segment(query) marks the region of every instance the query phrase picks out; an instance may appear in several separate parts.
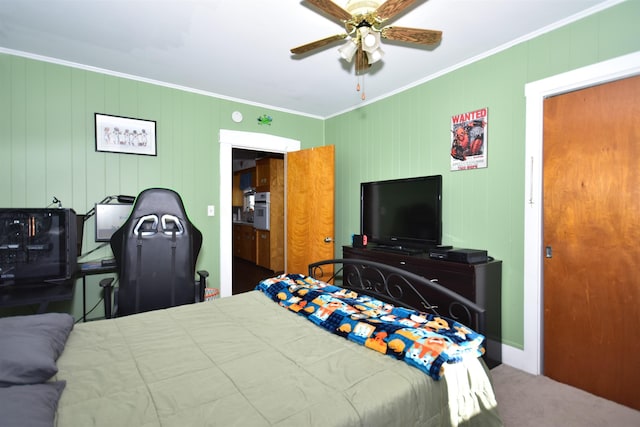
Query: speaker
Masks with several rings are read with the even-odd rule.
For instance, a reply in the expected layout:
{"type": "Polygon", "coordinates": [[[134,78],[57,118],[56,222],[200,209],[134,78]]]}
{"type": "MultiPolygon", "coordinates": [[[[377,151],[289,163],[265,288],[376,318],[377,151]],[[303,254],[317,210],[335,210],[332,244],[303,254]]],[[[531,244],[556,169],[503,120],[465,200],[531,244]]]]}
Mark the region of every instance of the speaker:
{"type": "Polygon", "coordinates": [[[365,235],[353,235],[352,239],[352,243],[354,248],[363,248],[367,246],[367,236],[365,235]]]}

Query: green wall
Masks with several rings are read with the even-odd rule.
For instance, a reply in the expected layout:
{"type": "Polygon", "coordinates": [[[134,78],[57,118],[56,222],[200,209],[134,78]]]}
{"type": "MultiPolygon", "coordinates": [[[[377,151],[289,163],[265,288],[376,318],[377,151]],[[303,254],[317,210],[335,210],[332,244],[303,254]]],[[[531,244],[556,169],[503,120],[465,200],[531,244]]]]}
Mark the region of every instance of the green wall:
{"type": "Polygon", "coordinates": [[[326,120],[326,144],[336,144],[336,201],[337,211],[336,231],[337,247],[349,243],[351,235],[359,230],[359,184],[364,181],[437,174],[443,174],[443,243],[459,247],[487,249],[491,256],[503,261],[503,339],[506,344],[522,349],[524,339],[523,335],[525,163],[525,84],[573,69],[640,50],[640,28],[636,22],[640,15],[640,1],[629,1],[471,64],[396,95],[326,120]],[[450,171],[450,120],[453,115],[474,110],[488,106],[488,168],[462,171],[450,171]]]}
{"type": "MultiPolygon", "coordinates": [[[[5,207],[45,207],[55,194],[64,204],[82,214],[108,194],[136,194],[148,186],[171,186],[183,196],[190,216],[206,236],[198,267],[212,270],[211,285],[218,286],[218,217],[206,217],[206,205],[220,205],[218,190],[218,132],[220,128],[267,133],[300,140],[304,148],[328,144],[336,145],[336,255],[359,228],[359,182],[439,173],[444,176],[444,243],[462,247],[487,249],[492,256],[503,261],[503,337],[506,344],[523,348],[523,256],[525,188],[525,83],[640,50],[640,1],[631,0],[538,37],[393,96],[331,118],[325,121],[78,69],[0,54],[0,183],[0,197],[5,207]],[[94,151],[93,114],[97,112],[149,119],[158,121],[158,157],[98,153],[94,151]],[[450,120],[452,115],[485,107],[489,108],[488,169],[450,172],[449,168],[450,120]],[[272,126],[259,126],[254,118],[266,113],[274,117],[272,126]],[[233,110],[240,110],[246,119],[239,125],[229,119],[233,110]]],[[[91,278],[88,288],[89,308],[99,300],[97,278],[91,278]]],[[[77,293],[69,310],[78,317],[81,311],[81,292],[77,293]]],[[[93,224],[88,222],[84,248],[91,249],[93,224]]],[[[105,248],[95,253],[96,257],[109,255],[105,248]]],[[[100,306],[94,315],[103,314],[100,306]]]]}
{"type": "MultiPolygon", "coordinates": [[[[226,129],[266,133],[300,140],[303,148],[323,145],[323,120],[141,82],[0,53],[0,198],[3,207],[47,207],[55,195],[65,208],[72,208],[78,213],[85,213],[105,196],[121,194],[134,195],[148,187],[169,187],[181,194],[190,218],[204,234],[204,240],[197,267],[210,270],[209,286],[219,286],[219,216],[206,217],[206,205],[219,206],[219,129],[226,129]],[[153,120],[157,122],[157,157],[95,152],[94,112],[153,120]],[[239,125],[231,120],[231,112],[240,110],[246,118],[239,125]],[[271,125],[259,125],[256,118],[266,113],[274,119],[271,125]]],[[[52,310],[67,310],[80,318],[82,311],[82,295],[77,286],[73,303],[51,305],[52,310]]],[[[99,301],[98,276],[91,276],[87,283],[87,303],[89,308],[99,301]]],[[[84,253],[97,247],[93,239],[94,223],[90,218],[85,227],[84,253]]],[[[110,250],[106,246],[89,255],[84,260],[111,256],[110,250]]],[[[103,316],[103,311],[100,305],[91,317],[103,316]]]]}

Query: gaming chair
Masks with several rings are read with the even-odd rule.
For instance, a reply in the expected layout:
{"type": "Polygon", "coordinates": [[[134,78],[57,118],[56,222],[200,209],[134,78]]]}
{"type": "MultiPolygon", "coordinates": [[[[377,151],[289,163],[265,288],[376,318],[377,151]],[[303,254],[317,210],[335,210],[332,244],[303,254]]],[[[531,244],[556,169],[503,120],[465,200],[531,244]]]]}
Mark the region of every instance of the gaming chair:
{"type": "Polygon", "coordinates": [[[152,188],[142,191],[137,197],[129,218],[111,237],[110,243],[116,264],[116,269],[119,282],[117,287],[112,286],[114,278],[103,279],[99,284],[104,290],[105,318],[110,318],[203,301],[208,271],[198,271],[199,280],[194,279],[196,262],[202,243],[202,234],[188,219],[180,196],[174,190],[159,188],[152,188]]]}

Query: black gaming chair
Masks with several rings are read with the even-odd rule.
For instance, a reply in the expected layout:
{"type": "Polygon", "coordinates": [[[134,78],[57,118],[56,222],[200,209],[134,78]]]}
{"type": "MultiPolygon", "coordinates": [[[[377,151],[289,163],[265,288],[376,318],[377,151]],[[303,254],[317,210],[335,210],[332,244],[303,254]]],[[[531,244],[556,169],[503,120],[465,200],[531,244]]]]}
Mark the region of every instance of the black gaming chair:
{"type": "Polygon", "coordinates": [[[104,290],[105,317],[109,318],[203,301],[205,285],[208,272],[198,270],[199,279],[195,281],[195,266],[202,242],[202,234],[188,219],[180,196],[171,189],[153,188],[142,191],[136,200],[128,220],[111,236],[110,243],[114,255],[119,282],[118,288],[113,287],[113,278],[105,278],[99,283],[104,290]],[[113,311],[111,304],[113,291],[113,311]]]}

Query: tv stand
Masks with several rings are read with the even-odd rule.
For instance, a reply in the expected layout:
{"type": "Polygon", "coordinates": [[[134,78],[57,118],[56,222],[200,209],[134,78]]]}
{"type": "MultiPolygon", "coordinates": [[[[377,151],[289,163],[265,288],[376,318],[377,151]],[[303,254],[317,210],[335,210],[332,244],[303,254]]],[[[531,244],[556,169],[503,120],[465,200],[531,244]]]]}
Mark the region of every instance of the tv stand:
{"type": "MultiPolygon", "coordinates": [[[[501,322],[501,261],[493,260],[486,263],[474,264],[469,264],[431,259],[428,253],[407,254],[370,248],[354,248],[350,246],[343,246],[343,258],[353,258],[374,261],[400,268],[422,276],[439,284],[465,297],[486,309],[486,330],[478,331],[487,337],[487,352],[484,359],[489,367],[494,367],[501,363],[501,339],[502,335],[501,322]]],[[[428,298],[432,305],[446,307],[449,301],[438,295],[433,295],[428,298]]],[[[474,329],[478,329],[473,325],[467,325],[474,329]]]]}

